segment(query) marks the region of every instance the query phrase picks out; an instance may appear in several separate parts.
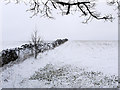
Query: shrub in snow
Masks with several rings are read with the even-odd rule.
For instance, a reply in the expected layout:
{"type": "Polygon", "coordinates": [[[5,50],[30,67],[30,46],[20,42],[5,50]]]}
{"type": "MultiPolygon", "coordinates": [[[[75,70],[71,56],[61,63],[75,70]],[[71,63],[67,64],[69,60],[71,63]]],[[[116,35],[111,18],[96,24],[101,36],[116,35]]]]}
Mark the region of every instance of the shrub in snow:
{"type": "Polygon", "coordinates": [[[66,42],[67,41],[69,40],[67,39],[58,39],[52,43],[53,48],[55,48],[55,47],[60,45],[66,42]]]}
{"type": "Polygon", "coordinates": [[[83,69],[71,66],[71,65],[60,66],[56,66],[51,64],[47,64],[44,68],[40,68],[33,76],[31,76],[29,80],[36,80],[40,81],[42,85],[44,84],[45,86],[49,84],[50,88],[91,88],[89,87],[98,88],[117,88],[118,84],[118,77],[113,75],[114,76],[106,76],[102,73],[100,72],[86,71],[83,69]]]}
{"type": "Polygon", "coordinates": [[[8,50],[3,50],[2,53],[2,66],[5,64],[7,64],[11,61],[15,61],[18,57],[16,51],[11,49],[10,50],[6,49],[8,50]]]}

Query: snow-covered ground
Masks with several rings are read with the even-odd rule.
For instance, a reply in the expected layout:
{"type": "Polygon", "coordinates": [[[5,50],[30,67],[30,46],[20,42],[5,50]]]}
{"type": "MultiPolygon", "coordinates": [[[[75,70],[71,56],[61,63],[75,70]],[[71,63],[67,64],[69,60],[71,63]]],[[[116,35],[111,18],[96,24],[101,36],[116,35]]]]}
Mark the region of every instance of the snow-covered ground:
{"type": "Polygon", "coordinates": [[[31,58],[26,59],[25,61],[19,64],[16,64],[11,67],[8,68],[1,72],[2,74],[2,87],[5,88],[31,88],[58,87],[82,87],[86,88],[93,87],[108,87],[106,88],[113,87],[117,87],[117,82],[116,84],[118,73],[118,45],[117,41],[69,41],[58,47],[53,50],[50,50],[39,55],[37,59],[31,58]]]}

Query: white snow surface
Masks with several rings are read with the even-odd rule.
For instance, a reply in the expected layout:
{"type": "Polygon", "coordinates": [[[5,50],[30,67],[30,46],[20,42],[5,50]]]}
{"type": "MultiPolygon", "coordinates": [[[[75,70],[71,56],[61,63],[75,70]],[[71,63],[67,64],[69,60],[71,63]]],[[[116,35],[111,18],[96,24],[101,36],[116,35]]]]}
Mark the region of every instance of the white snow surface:
{"type": "MultiPolygon", "coordinates": [[[[27,87],[34,88],[47,87],[49,86],[41,85],[43,84],[39,85],[41,81],[35,80],[28,80],[33,74],[41,68],[44,68],[47,64],[51,64],[59,66],[69,65],[74,66],[79,68],[83,68],[87,71],[95,71],[95,72],[99,71],[103,73],[105,75],[113,75],[118,76],[118,45],[117,41],[69,41],[52,50],[42,53],[39,54],[37,59],[31,58],[26,59],[25,61],[19,64],[16,64],[2,71],[2,87],[5,88],[22,88],[27,87]]],[[[89,85],[85,85],[88,86],[89,88],[89,85]]],[[[66,84],[65,86],[67,87],[66,84]]]]}

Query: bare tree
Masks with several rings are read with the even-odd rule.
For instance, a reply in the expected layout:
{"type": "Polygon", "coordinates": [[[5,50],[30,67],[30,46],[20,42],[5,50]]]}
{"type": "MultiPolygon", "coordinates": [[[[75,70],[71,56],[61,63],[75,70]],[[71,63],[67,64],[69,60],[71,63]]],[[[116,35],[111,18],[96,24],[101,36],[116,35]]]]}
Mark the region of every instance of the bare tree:
{"type": "Polygon", "coordinates": [[[33,46],[34,50],[34,56],[36,60],[37,58],[39,48],[38,45],[42,42],[41,38],[37,35],[38,33],[39,32],[35,31],[34,32],[32,35],[32,43],[34,47],[33,46]]]}
{"type": "MultiPolygon", "coordinates": [[[[85,23],[94,18],[95,19],[100,20],[104,20],[108,21],[107,20],[111,21],[113,20],[113,16],[110,14],[103,16],[101,16],[101,14],[97,12],[95,8],[96,4],[96,0],[28,0],[30,2],[27,2],[27,0],[14,0],[15,1],[17,2],[15,3],[19,3],[23,1],[25,4],[31,6],[29,7],[31,8],[26,11],[30,11],[34,14],[31,17],[38,15],[38,14],[45,17],[52,18],[53,18],[53,13],[57,11],[63,15],[74,14],[76,12],[80,12],[80,16],[83,16],[87,18],[85,21],[85,23]]],[[[119,0],[113,0],[113,2],[109,1],[111,2],[107,2],[110,4],[112,3],[112,4],[116,3],[119,4],[118,1],[119,0]]],[[[9,2],[13,0],[11,0],[8,0],[9,2]]]]}
{"type": "Polygon", "coordinates": [[[111,6],[116,6],[115,9],[116,10],[118,10],[118,16],[120,20],[120,0],[111,0],[106,3],[111,6]]]}

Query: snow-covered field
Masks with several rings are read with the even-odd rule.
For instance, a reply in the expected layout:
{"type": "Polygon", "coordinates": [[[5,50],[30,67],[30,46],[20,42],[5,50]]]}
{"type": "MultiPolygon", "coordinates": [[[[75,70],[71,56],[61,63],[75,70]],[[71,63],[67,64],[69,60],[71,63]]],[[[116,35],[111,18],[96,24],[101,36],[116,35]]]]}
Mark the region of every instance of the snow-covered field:
{"type": "Polygon", "coordinates": [[[2,71],[2,87],[5,88],[47,88],[45,87],[52,88],[58,87],[65,88],[69,88],[73,87],[80,88],[101,87],[109,88],[112,87],[117,87],[118,83],[117,84],[118,74],[118,45],[117,41],[69,41],[58,47],[53,50],[50,50],[39,55],[37,59],[31,58],[26,59],[23,63],[16,64],[2,71]]]}

